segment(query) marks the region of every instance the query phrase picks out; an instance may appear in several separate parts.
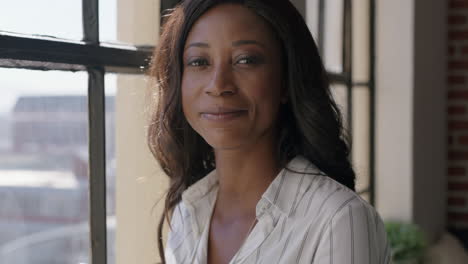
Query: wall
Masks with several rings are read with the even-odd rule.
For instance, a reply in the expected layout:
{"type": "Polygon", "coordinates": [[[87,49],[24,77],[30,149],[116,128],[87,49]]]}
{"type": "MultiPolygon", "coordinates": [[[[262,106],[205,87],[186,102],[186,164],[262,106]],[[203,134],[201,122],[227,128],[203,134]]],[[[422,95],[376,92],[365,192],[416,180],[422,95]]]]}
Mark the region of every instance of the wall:
{"type": "MultiPolygon", "coordinates": [[[[115,106],[116,116],[116,219],[117,223],[116,234],[116,264],[127,264],[131,263],[146,264],[155,263],[159,261],[156,230],[163,203],[158,203],[167,187],[167,180],[152,156],[146,144],[146,130],[148,123],[147,93],[148,85],[143,76],[119,75],[117,79],[117,90],[115,106]]],[[[159,25],[159,1],[149,0],[118,0],[118,39],[123,42],[138,44],[149,44],[153,45],[157,44],[159,25]]]]}
{"type": "Polygon", "coordinates": [[[412,114],[413,88],[413,41],[414,29],[413,25],[414,13],[414,1],[401,0],[393,1],[379,0],[377,10],[377,30],[376,34],[377,42],[376,89],[377,87],[376,104],[377,109],[376,118],[376,178],[376,201],[378,209],[385,219],[391,218],[408,221],[412,219],[413,204],[412,199],[413,182],[412,177],[412,128],[413,118],[412,114]]]}
{"type": "Polygon", "coordinates": [[[422,227],[431,242],[435,242],[446,229],[446,179],[445,175],[446,165],[446,115],[445,84],[446,60],[446,2],[437,0],[377,0],[377,23],[376,40],[377,44],[376,65],[376,182],[376,197],[377,207],[384,218],[417,223],[422,227]]]}

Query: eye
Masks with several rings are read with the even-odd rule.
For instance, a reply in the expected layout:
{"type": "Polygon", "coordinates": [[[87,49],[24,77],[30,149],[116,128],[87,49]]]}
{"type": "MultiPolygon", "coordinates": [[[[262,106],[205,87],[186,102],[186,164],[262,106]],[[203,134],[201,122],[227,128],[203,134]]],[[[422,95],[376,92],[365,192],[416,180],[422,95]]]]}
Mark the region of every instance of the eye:
{"type": "Polygon", "coordinates": [[[205,66],[209,65],[208,61],[206,59],[200,58],[195,58],[197,59],[190,60],[187,64],[188,66],[197,67],[205,66]]]}
{"type": "Polygon", "coordinates": [[[243,57],[242,57],[237,60],[237,64],[254,64],[258,62],[258,59],[256,57],[250,56],[245,56],[243,57]]]}
{"type": "Polygon", "coordinates": [[[263,56],[259,55],[248,55],[244,54],[246,55],[241,55],[237,57],[236,64],[242,65],[249,66],[249,65],[254,66],[261,64],[263,64],[265,61],[263,56]]]}

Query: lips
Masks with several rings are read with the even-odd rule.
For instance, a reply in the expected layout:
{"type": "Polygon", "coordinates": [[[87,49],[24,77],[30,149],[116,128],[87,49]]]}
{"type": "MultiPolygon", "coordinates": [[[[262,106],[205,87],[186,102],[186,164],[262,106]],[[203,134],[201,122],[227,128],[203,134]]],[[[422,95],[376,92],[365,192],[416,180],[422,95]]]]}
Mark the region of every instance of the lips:
{"type": "Polygon", "coordinates": [[[202,118],[212,121],[229,121],[235,119],[244,115],[248,113],[247,109],[239,108],[238,108],[237,108],[215,107],[217,108],[208,109],[201,112],[200,114],[202,118]]]}

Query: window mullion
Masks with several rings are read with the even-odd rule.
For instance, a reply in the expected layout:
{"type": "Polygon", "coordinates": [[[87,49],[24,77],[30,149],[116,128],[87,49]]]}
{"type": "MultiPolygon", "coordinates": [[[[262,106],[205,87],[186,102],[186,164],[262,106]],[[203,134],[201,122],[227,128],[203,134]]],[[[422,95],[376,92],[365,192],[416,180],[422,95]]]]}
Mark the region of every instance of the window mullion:
{"type": "Polygon", "coordinates": [[[104,79],[104,70],[101,68],[88,68],[89,77],[88,96],[89,122],[89,185],[90,207],[90,231],[91,253],[91,264],[107,264],[107,258],[106,205],[106,171],[105,148],[105,108],[104,79]]]}
{"type": "MultiPolygon", "coordinates": [[[[116,72],[126,72],[131,71],[137,73],[142,73],[141,68],[147,66],[151,55],[151,48],[142,47],[138,48],[130,46],[113,47],[109,46],[102,46],[80,42],[74,42],[62,40],[55,40],[30,36],[22,36],[0,32],[0,59],[4,59],[0,63],[1,66],[9,64],[5,60],[10,60],[33,61],[42,62],[44,69],[54,69],[54,65],[48,65],[49,62],[55,63],[75,65],[96,66],[112,67],[116,72]]],[[[62,67],[63,69],[76,70],[74,66],[62,67]]]]}
{"type": "Polygon", "coordinates": [[[325,8],[326,8],[325,4],[325,0],[319,0],[319,4],[318,9],[319,9],[318,16],[318,48],[323,61],[325,60],[324,46],[325,30],[325,8]]]}
{"type": "Polygon", "coordinates": [[[369,152],[370,162],[369,175],[370,203],[375,206],[375,158],[376,153],[375,148],[375,131],[376,125],[375,114],[376,110],[375,71],[376,43],[376,37],[375,39],[376,31],[375,25],[376,21],[376,4],[375,0],[370,0],[369,9],[370,7],[369,14],[370,18],[369,29],[369,35],[370,33],[369,42],[370,51],[369,62],[369,99],[370,109],[369,113],[370,127],[370,137],[369,152]]]}
{"type": "Polygon", "coordinates": [[[83,6],[83,27],[84,37],[83,41],[90,44],[99,44],[99,17],[98,4],[98,0],[82,0],[83,6]]]}
{"type": "Polygon", "coordinates": [[[352,42],[353,38],[352,25],[353,22],[352,17],[352,4],[350,0],[344,0],[343,9],[343,33],[342,49],[343,47],[342,67],[344,75],[348,77],[346,81],[347,97],[347,123],[348,135],[352,140],[353,128],[353,97],[352,86],[353,82],[352,69],[352,42]]]}
{"type": "MultiPolygon", "coordinates": [[[[101,67],[97,68],[89,67],[88,72],[89,76],[88,93],[89,125],[89,185],[90,207],[90,226],[91,264],[107,264],[107,241],[106,218],[106,176],[105,143],[105,107],[104,78],[104,69],[101,67]]],[[[99,46],[99,19],[98,0],[83,0],[83,18],[84,42],[90,45],[99,46]]]]}

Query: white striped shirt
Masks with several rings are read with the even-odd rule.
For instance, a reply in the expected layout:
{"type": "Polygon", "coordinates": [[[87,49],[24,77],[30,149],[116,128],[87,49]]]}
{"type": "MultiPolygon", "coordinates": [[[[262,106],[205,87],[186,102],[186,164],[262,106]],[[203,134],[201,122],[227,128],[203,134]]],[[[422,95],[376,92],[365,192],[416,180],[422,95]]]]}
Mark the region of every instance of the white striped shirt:
{"type": "MultiPolygon", "coordinates": [[[[332,179],[326,176],[307,160],[302,157],[295,157],[286,167],[291,170],[283,169],[269,186],[256,206],[257,223],[232,259],[229,263],[258,264],[262,263],[273,264],[279,263],[348,264],[390,264],[390,251],[383,223],[375,209],[354,192],[332,179]]],[[[181,202],[175,207],[171,222],[172,229],[169,234],[165,252],[167,264],[206,264],[210,220],[217,194],[218,182],[215,170],[184,191],[181,202]]]]}

